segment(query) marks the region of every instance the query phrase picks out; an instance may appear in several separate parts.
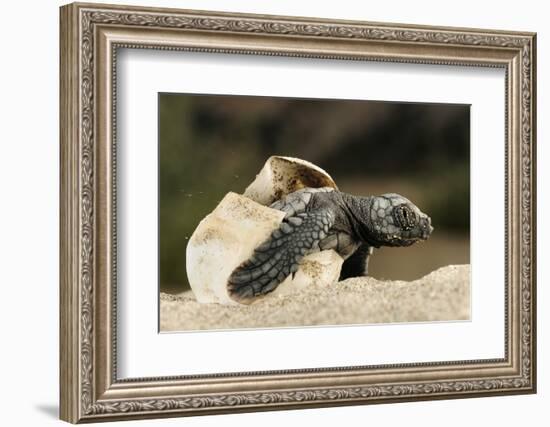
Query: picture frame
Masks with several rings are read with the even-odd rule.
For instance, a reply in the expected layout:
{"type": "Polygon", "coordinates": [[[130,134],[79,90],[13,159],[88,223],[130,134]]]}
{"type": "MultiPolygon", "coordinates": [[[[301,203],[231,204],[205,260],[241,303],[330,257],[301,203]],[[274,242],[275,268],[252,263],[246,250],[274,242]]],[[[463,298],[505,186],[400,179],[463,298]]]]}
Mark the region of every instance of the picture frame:
{"type": "Polygon", "coordinates": [[[73,423],[270,410],[532,393],[536,392],[536,37],[534,33],[345,21],[77,3],[60,8],[60,143],[61,147],[60,294],[60,419],[73,423]],[[504,185],[504,293],[503,358],[481,359],[293,369],[195,375],[118,378],[117,344],[122,340],[117,329],[117,171],[116,131],[117,122],[116,71],[117,53],[119,49],[141,49],[335,60],[498,68],[505,71],[505,86],[501,94],[505,98],[504,185]]]}

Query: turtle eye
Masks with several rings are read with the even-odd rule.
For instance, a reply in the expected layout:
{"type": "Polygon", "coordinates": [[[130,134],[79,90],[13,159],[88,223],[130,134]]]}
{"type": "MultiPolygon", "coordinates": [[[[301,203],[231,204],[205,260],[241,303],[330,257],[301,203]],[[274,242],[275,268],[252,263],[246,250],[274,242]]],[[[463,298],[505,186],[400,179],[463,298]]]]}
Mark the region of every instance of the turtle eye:
{"type": "Polygon", "coordinates": [[[394,209],[394,215],[396,222],[400,225],[402,229],[406,230],[410,230],[416,225],[417,219],[415,214],[408,206],[404,205],[400,205],[394,209]]]}

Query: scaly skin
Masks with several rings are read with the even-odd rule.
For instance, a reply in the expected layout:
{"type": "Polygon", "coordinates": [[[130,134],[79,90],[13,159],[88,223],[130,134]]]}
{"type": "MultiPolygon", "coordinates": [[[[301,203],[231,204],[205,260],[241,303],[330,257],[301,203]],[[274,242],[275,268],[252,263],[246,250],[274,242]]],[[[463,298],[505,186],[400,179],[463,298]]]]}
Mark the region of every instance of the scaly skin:
{"type": "Polygon", "coordinates": [[[296,272],[303,257],[316,251],[332,249],[345,259],[340,279],[367,274],[368,258],[375,248],[383,246],[408,246],[420,240],[426,240],[433,230],[430,218],[407,199],[397,194],[389,194],[361,197],[351,195],[326,187],[317,189],[305,188],[290,194],[270,206],[285,212],[285,216],[279,228],[272,233],[270,237],[254,250],[253,255],[234,270],[229,279],[228,286],[229,295],[235,300],[245,304],[251,302],[254,298],[272,291],[291,274],[296,272]]]}

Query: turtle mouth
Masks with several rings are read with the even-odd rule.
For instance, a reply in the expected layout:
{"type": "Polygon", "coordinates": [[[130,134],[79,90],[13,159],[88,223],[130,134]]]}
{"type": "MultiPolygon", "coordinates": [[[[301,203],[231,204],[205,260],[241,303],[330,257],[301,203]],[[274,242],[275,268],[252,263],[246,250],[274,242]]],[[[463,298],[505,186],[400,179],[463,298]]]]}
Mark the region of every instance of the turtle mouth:
{"type": "Polygon", "coordinates": [[[421,238],[423,240],[427,240],[430,236],[434,229],[431,225],[428,225],[428,228],[424,230],[423,231],[421,238]]]}
{"type": "Polygon", "coordinates": [[[431,219],[427,216],[421,220],[421,232],[420,239],[425,240],[427,240],[430,236],[434,230],[434,228],[431,224],[431,219]]]}

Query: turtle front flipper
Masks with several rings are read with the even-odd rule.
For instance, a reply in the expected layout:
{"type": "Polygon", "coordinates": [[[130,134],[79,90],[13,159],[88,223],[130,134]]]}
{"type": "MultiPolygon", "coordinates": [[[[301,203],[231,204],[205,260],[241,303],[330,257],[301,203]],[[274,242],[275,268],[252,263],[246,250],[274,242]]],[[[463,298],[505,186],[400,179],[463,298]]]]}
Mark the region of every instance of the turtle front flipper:
{"type": "Polygon", "coordinates": [[[228,280],[228,291],[231,298],[242,303],[249,303],[255,297],[271,292],[281,283],[285,280],[288,275],[297,271],[301,260],[304,256],[319,249],[318,242],[326,237],[334,222],[334,215],[329,209],[321,209],[308,212],[304,212],[285,218],[277,230],[273,231],[270,237],[254,250],[253,255],[234,270],[228,280]]]}
{"type": "Polygon", "coordinates": [[[366,276],[368,271],[368,261],[369,257],[372,253],[373,249],[371,246],[364,242],[351,256],[344,261],[340,275],[339,280],[344,280],[348,278],[366,276]]]}

